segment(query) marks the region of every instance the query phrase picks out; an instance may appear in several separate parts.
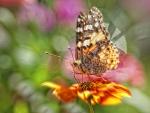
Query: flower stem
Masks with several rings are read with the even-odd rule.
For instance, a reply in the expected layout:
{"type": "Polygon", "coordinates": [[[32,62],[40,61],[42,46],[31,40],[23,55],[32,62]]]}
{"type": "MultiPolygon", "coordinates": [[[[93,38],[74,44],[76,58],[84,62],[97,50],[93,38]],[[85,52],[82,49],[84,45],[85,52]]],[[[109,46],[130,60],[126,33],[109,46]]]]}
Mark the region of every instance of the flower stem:
{"type": "Polygon", "coordinates": [[[90,113],[94,113],[94,111],[92,106],[89,102],[88,104],[90,111],[90,113]]]}

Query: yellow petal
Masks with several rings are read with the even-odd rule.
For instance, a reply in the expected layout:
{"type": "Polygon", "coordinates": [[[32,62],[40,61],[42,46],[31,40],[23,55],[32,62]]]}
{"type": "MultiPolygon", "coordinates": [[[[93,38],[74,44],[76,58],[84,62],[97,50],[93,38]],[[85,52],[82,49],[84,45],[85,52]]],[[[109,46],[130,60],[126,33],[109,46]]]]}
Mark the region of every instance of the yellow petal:
{"type": "Polygon", "coordinates": [[[45,86],[50,88],[55,89],[61,88],[61,86],[52,82],[45,82],[41,84],[43,85],[41,86],[45,86]]]}
{"type": "Polygon", "coordinates": [[[131,95],[129,95],[129,93],[123,90],[117,89],[115,90],[117,91],[110,93],[116,97],[120,98],[125,97],[131,97],[131,95]]]}
{"type": "Polygon", "coordinates": [[[86,91],[82,92],[78,92],[78,97],[85,101],[89,101],[87,99],[91,93],[89,91],[86,91]]]}
{"type": "Polygon", "coordinates": [[[104,105],[115,105],[121,103],[121,100],[118,98],[111,96],[109,98],[108,96],[105,100],[101,101],[101,104],[104,105]]]}
{"type": "Polygon", "coordinates": [[[115,105],[121,103],[121,101],[123,98],[124,97],[130,97],[131,95],[130,91],[125,86],[118,84],[114,83],[110,83],[106,86],[106,90],[104,91],[103,89],[104,95],[101,99],[100,101],[102,105],[115,105]]]}

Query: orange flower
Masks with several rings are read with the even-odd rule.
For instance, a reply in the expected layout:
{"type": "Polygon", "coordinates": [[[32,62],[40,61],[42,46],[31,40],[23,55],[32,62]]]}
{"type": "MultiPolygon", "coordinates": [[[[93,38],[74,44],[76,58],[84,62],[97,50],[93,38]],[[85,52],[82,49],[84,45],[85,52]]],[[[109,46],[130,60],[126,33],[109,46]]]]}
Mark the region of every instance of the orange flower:
{"type": "Polygon", "coordinates": [[[69,87],[59,85],[52,82],[46,82],[41,85],[46,86],[53,89],[53,94],[60,100],[64,102],[69,102],[73,101],[76,97],[78,97],[87,103],[89,103],[93,105],[95,104],[108,105],[113,105],[121,103],[121,101],[123,98],[124,97],[130,97],[131,95],[130,91],[124,86],[113,82],[105,81],[99,82],[101,81],[95,81],[91,82],[87,82],[79,83],[74,84],[69,87]]]}

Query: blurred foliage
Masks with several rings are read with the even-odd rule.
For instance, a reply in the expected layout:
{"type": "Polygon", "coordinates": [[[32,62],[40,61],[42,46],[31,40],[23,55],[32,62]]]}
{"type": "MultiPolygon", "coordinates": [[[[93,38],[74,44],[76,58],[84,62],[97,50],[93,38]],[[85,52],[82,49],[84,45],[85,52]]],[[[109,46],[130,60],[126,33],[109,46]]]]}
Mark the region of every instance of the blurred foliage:
{"type": "MultiPolygon", "coordinates": [[[[65,105],[61,103],[51,95],[51,92],[47,94],[47,90],[41,87],[41,83],[48,80],[52,80],[64,78],[69,82],[72,81],[65,77],[60,65],[63,57],[67,50],[69,43],[74,40],[75,34],[75,24],[63,24],[58,21],[60,20],[54,19],[57,22],[49,29],[43,30],[42,26],[46,26],[47,23],[42,24],[38,25],[36,21],[35,19],[38,17],[34,18],[35,21],[30,21],[25,24],[21,24],[24,23],[18,19],[18,14],[23,6],[15,7],[9,7],[1,6],[0,9],[0,101],[0,112],[3,113],[83,113],[88,111],[87,107],[84,103],[80,102],[80,100],[74,103],[65,105]],[[53,54],[58,55],[54,57],[53,54]],[[48,52],[50,54],[45,54],[48,52]]],[[[134,54],[142,63],[144,67],[147,81],[150,80],[149,74],[150,74],[149,67],[150,69],[150,54],[149,50],[150,48],[149,44],[150,32],[149,33],[150,24],[147,18],[142,20],[135,20],[130,13],[125,7],[120,0],[84,0],[85,4],[87,8],[94,6],[96,6],[101,9],[104,15],[104,19],[113,27],[109,28],[110,33],[114,32],[114,28],[119,28],[122,32],[118,36],[125,35],[127,42],[127,46],[128,52],[134,54]]],[[[143,110],[139,106],[135,105],[134,100],[132,102],[124,101],[126,102],[116,106],[108,106],[106,107],[98,105],[94,106],[95,112],[96,113],[149,113],[149,111],[143,110]]],[[[136,103],[142,104],[148,104],[145,109],[149,109],[150,103],[146,102],[145,101],[150,99],[150,84],[148,81],[144,87],[136,89],[142,92],[142,96],[143,100],[136,101],[136,103]]],[[[54,5],[54,0],[40,0],[36,2],[38,2],[48,9],[52,9],[52,11],[55,11],[54,5]]],[[[126,44],[121,46],[126,49],[126,44]]],[[[114,40],[118,40],[117,36],[114,40]]],[[[124,38],[124,43],[126,43],[124,38]]]]}

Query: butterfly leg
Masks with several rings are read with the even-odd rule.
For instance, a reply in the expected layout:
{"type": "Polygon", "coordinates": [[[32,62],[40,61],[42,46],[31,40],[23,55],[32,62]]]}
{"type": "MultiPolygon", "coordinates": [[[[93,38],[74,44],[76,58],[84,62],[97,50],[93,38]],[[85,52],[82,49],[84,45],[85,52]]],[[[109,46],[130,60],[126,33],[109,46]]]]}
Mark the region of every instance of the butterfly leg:
{"type": "Polygon", "coordinates": [[[74,67],[72,63],[70,63],[72,66],[73,72],[73,76],[76,82],[79,83],[80,83],[79,79],[76,78],[76,75],[74,67]]]}
{"type": "Polygon", "coordinates": [[[87,77],[88,81],[94,81],[92,77],[91,78],[90,74],[87,74],[87,77]]]}

